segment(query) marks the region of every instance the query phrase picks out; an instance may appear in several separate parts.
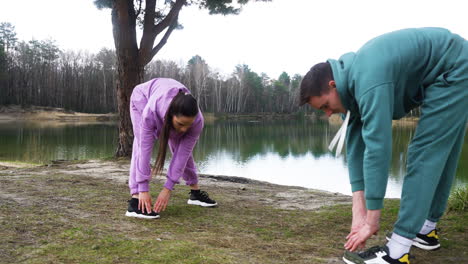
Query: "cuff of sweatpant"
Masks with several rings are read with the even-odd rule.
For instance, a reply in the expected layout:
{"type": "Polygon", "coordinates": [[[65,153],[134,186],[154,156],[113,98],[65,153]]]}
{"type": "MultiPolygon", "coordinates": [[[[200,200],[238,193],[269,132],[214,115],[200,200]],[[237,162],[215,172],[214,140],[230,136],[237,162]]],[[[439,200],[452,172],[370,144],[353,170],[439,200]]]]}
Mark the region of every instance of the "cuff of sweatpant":
{"type": "Polygon", "coordinates": [[[383,199],[366,199],[366,208],[369,210],[379,210],[383,208],[383,199]]]}
{"type": "Polygon", "coordinates": [[[149,190],[149,183],[148,181],[144,181],[139,183],[138,184],[138,192],[148,192],[149,190]]]}
{"type": "Polygon", "coordinates": [[[170,190],[173,190],[174,186],[177,183],[173,181],[169,178],[167,178],[166,183],[165,182],[164,187],[170,190]]]}
{"type": "Polygon", "coordinates": [[[186,185],[193,185],[198,183],[198,178],[194,178],[196,179],[187,180],[186,183],[186,185]]]}
{"type": "Polygon", "coordinates": [[[354,182],[351,183],[352,192],[361,191],[365,190],[364,189],[364,181],[362,180],[354,182]]]}

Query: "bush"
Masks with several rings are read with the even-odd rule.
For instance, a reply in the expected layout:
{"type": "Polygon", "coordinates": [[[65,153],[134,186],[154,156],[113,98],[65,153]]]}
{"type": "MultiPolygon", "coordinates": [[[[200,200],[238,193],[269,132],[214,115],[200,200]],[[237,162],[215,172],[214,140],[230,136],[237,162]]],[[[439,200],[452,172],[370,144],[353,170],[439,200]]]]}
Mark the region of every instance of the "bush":
{"type": "Polygon", "coordinates": [[[449,200],[449,211],[468,211],[468,186],[463,186],[465,187],[460,187],[454,190],[451,194],[449,200]]]}

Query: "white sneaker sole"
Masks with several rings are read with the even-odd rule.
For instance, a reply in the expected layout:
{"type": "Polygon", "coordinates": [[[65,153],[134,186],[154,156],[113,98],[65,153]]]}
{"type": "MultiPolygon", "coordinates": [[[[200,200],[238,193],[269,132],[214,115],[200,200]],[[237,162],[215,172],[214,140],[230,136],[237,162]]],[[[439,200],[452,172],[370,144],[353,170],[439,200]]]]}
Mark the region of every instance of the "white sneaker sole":
{"type": "MultiPolygon", "coordinates": [[[[423,240],[420,240],[420,239],[416,237],[413,241],[412,245],[416,247],[424,250],[431,251],[439,249],[441,247],[440,243],[437,245],[433,246],[425,245],[423,240]]],[[[390,240],[390,238],[386,236],[386,238],[389,242],[390,240]]]]}
{"type": "MultiPolygon", "coordinates": [[[[381,258],[375,258],[377,259],[364,261],[361,263],[376,264],[387,264],[389,263],[381,258]]],[[[345,263],[350,264],[355,264],[359,262],[354,262],[345,258],[344,256],[342,259],[345,263]]]]}
{"type": "Polygon", "coordinates": [[[413,241],[413,246],[417,247],[421,249],[431,251],[436,250],[440,248],[440,242],[438,245],[430,246],[422,243],[418,241],[418,238],[415,238],[417,239],[413,241]]]}
{"type": "Polygon", "coordinates": [[[212,207],[217,206],[217,203],[213,204],[210,204],[196,200],[190,200],[190,198],[187,202],[187,204],[194,205],[196,205],[204,207],[212,207]]]}
{"type": "Polygon", "coordinates": [[[158,215],[154,216],[150,216],[139,214],[138,214],[135,212],[131,212],[127,211],[125,214],[125,216],[130,217],[140,218],[147,219],[156,219],[161,217],[158,215]]]}

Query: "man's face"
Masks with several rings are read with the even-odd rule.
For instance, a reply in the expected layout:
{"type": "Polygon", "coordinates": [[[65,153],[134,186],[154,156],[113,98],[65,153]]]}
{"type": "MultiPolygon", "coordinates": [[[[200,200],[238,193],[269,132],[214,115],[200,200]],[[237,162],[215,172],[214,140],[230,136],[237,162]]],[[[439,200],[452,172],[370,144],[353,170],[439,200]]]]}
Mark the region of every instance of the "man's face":
{"type": "Polygon", "coordinates": [[[328,117],[335,113],[346,113],[346,110],[342,104],[334,81],[333,80],[329,82],[329,89],[328,93],[323,94],[320,96],[312,96],[309,101],[308,104],[312,107],[318,110],[321,110],[325,112],[328,117]]]}

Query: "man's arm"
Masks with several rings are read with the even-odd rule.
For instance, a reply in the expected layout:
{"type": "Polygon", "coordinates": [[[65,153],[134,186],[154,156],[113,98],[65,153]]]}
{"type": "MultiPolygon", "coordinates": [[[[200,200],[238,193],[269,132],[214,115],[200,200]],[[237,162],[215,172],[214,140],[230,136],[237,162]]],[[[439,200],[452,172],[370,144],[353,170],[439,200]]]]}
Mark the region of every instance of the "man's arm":
{"type": "Polygon", "coordinates": [[[387,83],[376,86],[361,96],[358,103],[361,111],[362,131],[362,136],[365,146],[363,161],[363,171],[365,186],[364,191],[366,202],[366,208],[369,210],[377,210],[382,208],[387,185],[389,168],[390,164],[392,147],[392,123],[394,95],[393,87],[393,83],[387,83]]]}
{"type": "MultiPolygon", "coordinates": [[[[351,233],[347,238],[348,240],[344,247],[352,251],[363,245],[372,235],[378,232],[379,228],[380,216],[386,189],[388,177],[388,172],[391,156],[391,147],[392,139],[391,135],[393,110],[393,83],[386,83],[377,86],[369,90],[361,96],[358,102],[361,114],[362,128],[362,140],[365,146],[362,171],[364,179],[364,191],[365,205],[367,209],[365,222],[359,230],[351,233]]],[[[362,212],[362,206],[358,202],[356,212],[362,212]]],[[[353,217],[354,215],[354,195],[353,193],[353,217]]],[[[361,193],[356,194],[360,199],[361,193]]]]}
{"type": "Polygon", "coordinates": [[[355,116],[351,121],[348,128],[347,139],[347,159],[350,183],[353,194],[353,203],[352,212],[353,218],[350,232],[346,238],[348,239],[351,235],[357,232],[365,223],[367,210],[365,205],[364,190],[363,161],[365,146],[362,137],[362,124],[359,116],[355,116]]]}

